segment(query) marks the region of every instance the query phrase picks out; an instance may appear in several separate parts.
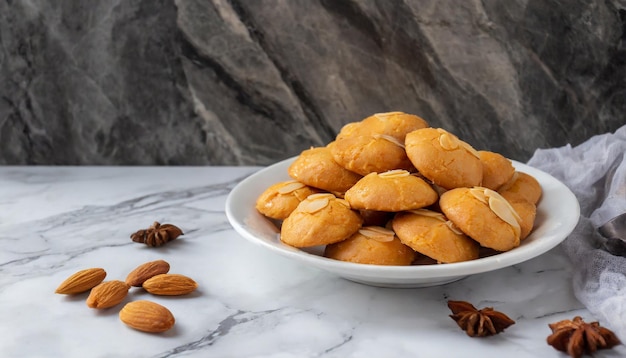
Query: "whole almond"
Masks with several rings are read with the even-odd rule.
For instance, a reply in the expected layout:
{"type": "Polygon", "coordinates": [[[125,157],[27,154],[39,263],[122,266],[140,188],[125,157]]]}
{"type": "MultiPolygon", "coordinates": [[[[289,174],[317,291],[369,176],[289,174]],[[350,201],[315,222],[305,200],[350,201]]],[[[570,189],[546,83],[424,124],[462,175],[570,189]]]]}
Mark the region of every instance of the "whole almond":
{"type": "Polygon", "coordinates": [[[115,280],[102,283],[92,289],[86,301],[87,306],[91,308],[102,309],[112,307],[122,302],[127,295],[130,287],[125,282],[118,280],[115,280]]]}
{"type": "Polygon", "coordinates": [[[88,291],[102,282],[106,276],[105,270],[101,268],[90,268],[88,269],[82,270],[75,273],[69,277],[59,285],[55,291],[58,294],[76,294],[88,291]]]}
{"type": "Polygon", "coordinates": [[[175,319],[171,312],[166,307],[150,301],[144,300],[138,300],[126,304],[119,313],[120,320],[130,327],[142,331],[152,333],[157,333],[166,331],[173,327],[175,323],[175,319]]]}
{"type": "Polygon", "coordinates": [[[150,278],[159,274],[164,274],[168,272],[170,268],[169,263],[163,260],[157,260],[142,264],[129,273],[125,281],[129,286],[141,287],[144,282],[150,278]]]}
{"type": "Polygon", "coordinates": [[[175,296],[188,294],[194,291],[198,286],[194,280],[186,276],[178,274],[159,274],[145,281],[142,286],[147,292],[157,295],[175,296]]]}

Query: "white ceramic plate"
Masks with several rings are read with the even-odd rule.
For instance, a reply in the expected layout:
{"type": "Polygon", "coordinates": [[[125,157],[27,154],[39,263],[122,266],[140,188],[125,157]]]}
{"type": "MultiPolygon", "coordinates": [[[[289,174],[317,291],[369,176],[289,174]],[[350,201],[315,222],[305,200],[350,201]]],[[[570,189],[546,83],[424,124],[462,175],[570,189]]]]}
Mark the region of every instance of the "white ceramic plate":
{"type": "Polygon", "coordinates": [[[303,250],[288,246],[280,241],[278,228],[255,209],[255,202],[259,195],[272,184],[290,179],[287,173],[287,168],[295,158],[290,158],[263,169],[243,180],[232,190],[227,199],[225,209],[227,217],[234,229],[246,239],[253,243],[278,254],[295,260],[304,265],[310,265],[333,273],[346,279],[365,284],[384,287],[421,287],[445,284],[470,275],[491,271],[506,267],[528,260],[544,253],[561,243],[572,231],[578,222],[580,210],[578,201],[572,192],[562,183],[547,173],[518,162],[512,161],[517,170],[531,175],[539,181],[544,192],[538,206],[535,226],[531,235],[524,240],[520,246],[510,251],[470,261],[457,263],[407,266],[386,266],[351,263],[326,258],[322,256],[322,249],[318,248],[303,250]]]}

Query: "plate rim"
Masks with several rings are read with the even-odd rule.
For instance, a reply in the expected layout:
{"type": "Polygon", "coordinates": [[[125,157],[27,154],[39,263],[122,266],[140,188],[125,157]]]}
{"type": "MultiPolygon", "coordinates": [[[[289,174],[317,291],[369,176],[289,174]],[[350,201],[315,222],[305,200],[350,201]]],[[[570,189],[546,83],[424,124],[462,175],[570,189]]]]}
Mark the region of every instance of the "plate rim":
{"type": "MultiPolygon", "coordinates": [[[[284,167],[283,176],[276,178],[275,182],[289,179],[286,169],[288,165],[298,157],[294,156],[264,167],[240,181],[229,193],[225,203],[225,212],[228,220],[236,232],[252,243],[266,248],[284,257],[307,263],[320,269],[332,272],[340,276],[351,275],[393,279],[424,279],[445,278],[470,275],[497,270],[520,263],[541,255],[557,246],[569,236],[576,226],[580,217],[580,205],[575,195],[566,185],[546,172],[515,160],[511,160],[516,170],[532,175],[544,186],[548,184],[555,187],[564,197],[567,207],[571,210],[562,222],[563,228],[545,240],[532,241],[529,248],[524,249],[523,245],[512,250],[494,255],[473,260],[455,263],[426,265],[392,266],[376,265],[355,263],[336,260],[313,254],[281,243],[276,233],[276,242],[270,242],[255,235],[246,229],[246,225],[235,212],[234,204],[248,187],[256,180],[284,167]]],[[[544,199],[543,195],[538,205],[538,213],[544,199]]],[[[251,201],[253,207],[260,192],[251,201]]],[[[270,222],[253,208],[258,216],[270,222]]],[[[534,230],[526,240],[533,238],[534,230]]],[[[546,191],[544,187],[544,196],[546,191]]]]}

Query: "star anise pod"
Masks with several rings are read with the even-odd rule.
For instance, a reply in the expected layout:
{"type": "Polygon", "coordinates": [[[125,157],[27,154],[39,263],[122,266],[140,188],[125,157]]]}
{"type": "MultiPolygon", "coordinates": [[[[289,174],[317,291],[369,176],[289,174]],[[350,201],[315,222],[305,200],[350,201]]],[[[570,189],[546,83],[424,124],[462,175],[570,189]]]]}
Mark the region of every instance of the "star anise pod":
{"type": "Polygon", "coordinates": [[[580,316],[576,316],[573,320],[564,320],[549,324],[553,333],[547,337],[547,343],[556,349],[567,353],[573,358],[579,358],[585,353],[591,355],[599,349],[609,349],[616,345],[622,344],[617,337],[611,330],[600,326],[598,322],[585,323],[580,316]]]}
{"type": "Polygon", "coordinates": [[[144,243],[149,246],[154,247],[161,246],[183,234],[182,230],[176,226],[171,224],[165,224],[161,225],[159,222],[155,222],[147,229],[143,230],[139,230],[130,236],[133,242],[144,243]]]}
{"type": "Polygon", "coordinates": [[[491,307],[487,307],[479,310],[470,303],[463,301],[448,301],[448,308],[454,313],[450,316],[458,325],[462,329],[471,337],[480,337],[491,336],[499,333],[516,322],[503,313],[496,311],[491,307]]]}

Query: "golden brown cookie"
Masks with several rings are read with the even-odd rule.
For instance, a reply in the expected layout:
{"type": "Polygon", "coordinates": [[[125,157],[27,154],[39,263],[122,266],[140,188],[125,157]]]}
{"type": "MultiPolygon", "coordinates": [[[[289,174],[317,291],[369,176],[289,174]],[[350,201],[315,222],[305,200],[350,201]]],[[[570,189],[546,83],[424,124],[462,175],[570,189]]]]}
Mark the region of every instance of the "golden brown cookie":
{"type": "Polygon", "coordinates": [[[536,216],[536,207],[534,204],[522,199],[513,199],[508,201],[510,204],[517,213],[521,219],[519,223],[521,232],[520,235],[520,240],[524,240],[532,231],[534,224],[536,216]]]}
{"type": "Polygon", "coordinates": [[[335,140],[340,139],[342,139],[346,137],[356,136],[369,135],[373,133],[365,132],[361,127],[361,122],[349,122],[342,127],[336,137],[335,140]]]}
{"type": "Polygon", "coordinates": [[[418,129],[425,128],[429,126],[425,120],[418,116],[397,111],[393,112],[377,113],[362,120],[363,121],[349,123],[343,127],[337,137],[337,139],[356,136],[370,136],[376,134],[386,135],[393,137],[400,142],[404,143],[406,134],[418,129]]]}
{"type": "Polygon", "coordinates": [[[291,246],[298,247],[309,247],[330,244],[344,240],[356,232],[362,226],[362,219],[357,212],[351,209],[347,201],[337,198],[333,194],[327,193],[319,193],[311,195],[301,202],[291,214],[284,220],[282,224],[280,237],[283,242],[291,246]]]}
{"type": "Polygon", "coordinates": [[[523,172],[516,171],[511,179],[497,191],[506,199],[511,201],[520,199],[525,200],[536,205],[540,200],[542,193],[542,189],[540,183],[532,176],[523,172]]]}
{"type": "Polygon", "coordinates": [[[355,184],[361,177],[361,176],[344,168],[335,162],[327,147],[317,147],[303,151],[288,168],[288,172],[289,176],[298,181],[310,186],[331,192],[343,193],[355,184]]]}
{"type": "Polygon", "coordinates": [[[399,169],[414,170],[413,165],[407,156],[403,144],[394,138],[389,136],[375,134],[370,136],[352,136],[337,140],[328,145],[333,159],[340,165],[348,170],[362,175],[366,175],[373,172],[383,172],[395,169],[399,169]]]}
{"type": "Polygon", "coordinates": [[[519,223],[521,219],[506,199],[502,198],[497,192],[486,188],[476,187],[474,188],[457,188],[446,192],[440,197],[439,204],[445,216],[455,224],[460,230],[473,239],[479,242],[482,246],[499,251],[508,251],[520,245],[521,228],[519,223]]]}
{"type": "Polygon", "coordinates": [[[407,134],[405,141],[406,152],[410,160],[420,173],[434,183],[446,189],[451,189],[459,187],[471,187],[481,185],[483,174],[482,163],[477,152],[468,144],[460,140],[454,135],[440,128],[422,128],[407,134]]]}
{"type": "Polygon", "coordinates": [[[402,242],[416,251],[433,259],[441,263],[448,263],[466,261],[479,258],[479,244],[465,235],[452,225],[443,214],[425,209],[419,209],[396,214],[392,222],[392,227],[402,242]]]}
{"type": "Polygon", "coordinates": [[[515,170],[510,160],[498,153],[487,151],[478,151],[483,167],[483,171],[482,186],[494,190],[496,190],[506,183],[513,177],[515,170]]]}
{"type": "Polygon", "coordinates": [[[282,220],[289,216],[299,203],[305,199],[310,195],[320,191],[294,180],[276,183],[268,188],[257,198],[256,205],[256,209],[262,214],[273,219],[282,220]]]}
{"type": "Polygon", "coordinates": [[[350,204],[352,208],[392,212],[422,208],[437,202],[438,196],[434,189],[422,179],[404,170],[393,170],[382,173],[370,173],[364,177],[345,193],[345,198],[350,204]]]}
{"type": "Polygon", "coordinates": [[[362,228],[346,240],[326,246],[324,256],[338,260],[364,264],[383,265],[410,265],[413,261],[415,257],[415,251],[402,243],[395,235],[393,231],[377,226],[370,226],[362,228]]]}

